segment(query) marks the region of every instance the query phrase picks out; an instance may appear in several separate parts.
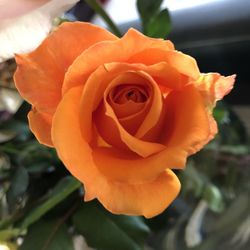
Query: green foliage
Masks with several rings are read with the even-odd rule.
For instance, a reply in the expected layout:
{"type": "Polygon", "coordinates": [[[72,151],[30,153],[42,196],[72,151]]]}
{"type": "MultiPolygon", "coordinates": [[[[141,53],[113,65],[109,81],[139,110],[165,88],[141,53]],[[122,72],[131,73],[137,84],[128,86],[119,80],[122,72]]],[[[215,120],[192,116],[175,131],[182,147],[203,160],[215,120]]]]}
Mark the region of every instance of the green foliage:
{"type": "Polygon", "coordinates": [[[7,194],[7,201],[11,209],[12,208],[13,208],[16,203],[17,203],[19,199],[26,191],[28,187],[29,181],[29,176],[27,170],[23,167],[18,167],[13,176],[11,180],[10,188],[8,189],[7,194]]]}
{"type": "Polygon", "coordinates": [[[149,229],[143,221],[138,217],[126,216],[120,215],[120,216],[111,214],[103,209],[102,207],[96,205],[94,202],[83,204],[73,217],[74,224],[79,232],[84,235],[89,245],[95,248],[105,250],[115,249],[118,250],[138,250],[142,249],[144,242],[145,238],[149,232],[149,229]]]}
{"type": "Polygon", "coordinates": [[[67,176],[59,181],[59,183],[55,186],[53,190],[46,195],[46,198],[44,202],[40,205],[34,208],[31,212],[27,214],[24,220],[21,225],[21,228],[24,229],[26,228],[38,220],[46,213],[54,207],[59,203],[61,202],[68,196],[78,188],[79,188],[81,184],[74,178],[70,176],[67,176]]]}
{"type": "Polygon", "coordinates": [[[40,250],[74,250],[73,243],[72,239],[68,232],[67,225],[59,220],[52,220],[48,221],[40,220],[40,221],[30,227],[23,243],[20,248],[20,250],[35,250],[33,249],[40,250]]]}
{"type": "Polygon", "coordinates": [[[164,0],[137,0],[137,8],[142,20],[144,23],[148,22],[148,20],[152,18],[152,16],[156,15],[159,11],[161,5],[163,1],[164,0]]]}
{"type": "Polygon", "coordinates": [[[219,133],[218,137],[221,141],[221,144],[232,145],[234,146],[240,144],[248,144],[247,140],[248,138],[246,130],[244,126],[238,117],[235,113],[225,102],[221,101],[217,104],[217,106],[214,110],[214,114],[215,118],[218,123],[219,127],[219,133]]]}
{"type": "Polygon", "coordinates": [[[8,138],[7,135],[5,141],[1,140],[0,142],[5,142],[9,141],[13,139],[20,141],[24,141],[28,139],[31,135],[31,133],[28,127],[26,122],[20,121],[14,118],[1,123],[0,128],[1,134],[5,133],[5,135],[9,134],[8,138]]]}
{"type": "Polygon", "coordinates": [[[165,38],[167,34],[169,34],[171,30],[171,22],[169,13],[167,9],[163,9],[163,10],[158,13],[158,14],[151,18],[146,27],[146,32],[148,36],[156,38],[165,38]]]}
{"type": "Polygon", "coordinates": [[[212,211],[217,212],[221,212],[223,211],[225,206],[223,200],[223,196],[220,191],[216,186],[211,184],[207,184],[205,187],[204,192],[203,190],[202,198],[207,201],[209,207],[212,211]]]}
{"type": "Polygon", "coordinates": [[[166,38],[166,36],[170,33],[171,29],[171,22],[170,15],[168,9],[159,10],[162,3],[162,0],[145,0],[147,1],[141,0],[137,0],[137,7],[142,23],[143,33],[148,36],[156,38],[166,38]]]}
{"type": "Polygon", "coordinates": [[[181,172],[180,176],[182,184],[182,189],[185,195],[188,192],[192,192],[196,198],[201,198],[207,201],[209,207],[212,211],[217,212],[222,212],[224,208],[224,205],[223,196],[220,191],[202,172],[198,171],[194,165],[190,164],[186,167],[185,171],[181,172]]]}
{"type": "Polygon", "coordinates": [[[14,228],[10,229],[0,230],[0,244],[1,242],[1,241],[5,241],[10,239],[14,237],[16,237],[20,235],[20,230],[18,229],[12,229],[14,228]]]}

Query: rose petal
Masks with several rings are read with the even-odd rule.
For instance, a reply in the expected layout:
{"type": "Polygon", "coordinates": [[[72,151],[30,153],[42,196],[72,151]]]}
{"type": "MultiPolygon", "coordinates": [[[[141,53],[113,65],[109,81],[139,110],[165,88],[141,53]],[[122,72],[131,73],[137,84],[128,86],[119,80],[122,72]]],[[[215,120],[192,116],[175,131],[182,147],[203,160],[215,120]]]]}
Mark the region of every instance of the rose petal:
{"type": "Polygon", "coordinates": [[[195,85],[199,90],[203,96],[206,104],[212,108],[215,105],[216,101],[220,100],[232,90],[235,80],[236,75],[232,75],[227,77],[221,76],[220,74],[216,73],[210,73],[206,74],[202,74],[202,75],[199,80],[195,83],[194,82],[195,85]]]}
{"type": "Polygon", "coordinates": [[[74,62],[66,73],[64,82],[63,87],[63,94],[72,87],[79,85],[86,82],[90,74],[99,66],[106,63],[115,62],[126,62],[134,54],[144,50],[148,48],[159,48],[162,50],[172,50],[173,46],[171,42],[159,39],[155,39],[151,38],[145,36],[139,32],[133,29],[129,29],[129,31],[120,39],[116,41],[112,42],[101,42],[93,46],[87,50],[82,53],[74,62]]]}
{"type": "Polygon", "coordinates": [[[28,116],[29,124],[31,130],[36,137],[39,142],[47,146],[53,147],[53,144],[51,140],[51,131],[52,117],[49,115],[45,113],[39,112],[34,108],[29,112],[28,116]]]}
{"type": "Polygon", "coordinates": [[[152,178],[167,168],[183,168],[185,165],[187,156],[196,152],[211,139],[210,134],[211,128],[209,122],[209,115],[205,107],[201,96],[193,85],[189,85],[182,91],[174,91],[169,94],[165,101],[166,103],[166,111],[165,119],[162,126],[159,140],[158,142],[167,145],[166,149],[157,154],[151,156],[144,159],[137,158],[133,155],[115,151],[110,148],[100,148],[94,150],[93,155],[96,164],[102,173],[113,180],[126,181],[131,183],[148,180],[152,180],[152,178]]]}
{"type": "MultiPolygon", "coordinates": [[[[147,73],[155,79],[161,86],[159,87],[164,88],[165,95],[171,88],[175,89],[179,89],[187,83],[187,79],[184,80],[177,71],[172,68],[166,63],[154,64],[156,65],[147,66],[140,64],[114,63],[109,63],[101,66],[91,74],[86,83],[83,91],[83,95],[81,99],[81,115],[85,121],[82,124],[82,132],[84,137],[88,142],[91,140],[92,122],[92,112],[96,109],[98,105],[101,101],[103,97],[103,93],[110,82],[117,76],[127,71],[143,71],[147,73]],[[180,81],[183,80],[183,82],[180,81]]],[[[132,127],[136,127],[136,123],[135,125],[132,127]]],[[[141,118],[144,117],[142,114],[141,118]]],[[[128,123],[128,127],[130,126],[128,123]]]]}
{"type": "Polygon", "coordinates": [[[167,56],[167,61],[170,65],[178,70],[178,72],[179,72],[193,79],[198,79],[200,75],[200,72],[195,59],[190,56],[178,51],[174,50],[172,51],[168,51],[166,52],[167,56]]]}
{"type": "Polygon", "coordinates": [[[16,56],[16,59],[18,66],[15,76],[16,85],[19,91],[24,98],[35,106],[38,110],[53,114],[61,98],[61,89],[64,75],[68,68],[79,54],[93,44],[105,40],[114,40],[117,38],[103,29],[87,23],[74,22],[76,23],[64,23],[54,32],[44,40],[44,41],[36,50],[29,54],[16,56]]]}
{"type": "MultiPolygon", "coordinates": [[[[135,137],[140,138],[148,132],[153,126],[157,124],[158,121],[161,114],[162,108],[162,95],[159,88],[158,87],[157,83],[151,78],[151,76],[142,71],[137,71],[139,72],[133,71],[130,72],[126,72],[122,74],[121,74],[115,79],[112,82],[107,88],[104,93],[105,98],[106,97],[108,93],[113,86],[118,85],[121,83],[130,83],[139,84],[144,81],[148,82],[150,87],[152,88],[152,102],[150,108],[150,109],[141,125],[138,129],[135,135],[135,137]]],[[[106,101],[106,108],[108,104],[106,101]]]]}
{"type": "Polygon", "coordinates": [[[135,135],[136,132],[140,126],[142,122],[146,116],[150,107],[150,101],[149,101],[139,110],[134,109],[134,111],[138,111],[133,114],[125,117],[123,117],[118,119],[120,124],[124,127],[126,131],[128,131],[131,135],[135,135]]]}
{"type": "Polygon", "coordinates": [[[206,142],[210,132],[208,113],[204,105],[202,97],[193,85],[188,85],[181,91],[174,91],[169,94],[166,98],[166,114],[165,121],[166,127],[162,131],[162,135],[161,142],[165,144],[168,147],[177,147],[187,151],[189,155],[194,153],[201,149],[201,148],[206,142]]]}
{"type": "Polygon", "coordinates": [[[106,209],[116,214],[139,215],[143,215],[147,218],[153,217],[159,214],[165,210],[171,203],[175,199],[179,192],[180,188],[180,183],[177,177],[172,171],[168,169],[164,172],[152,182],[144,183],[136,185],[130,185],[122,183],[116,182],[107,182],[105,186],[100,186],[101,190],[97,197],[106,209]]]}
{"type": "Polygon", "coordinates": [[[216,121],[214,120],[213,115],[213,109],[216,104],[217,101],[220,100],[226,95],[230,92],[233,87],[235,80],[236,75],[232,75],[227,77],[221,76],[220,74],[216,73],[209,73],[207,74],[202,74],[202,75],[198,81],[194,83],[195,87],[199,90],[203,98],[208,114],[209,117],[210,133],[208,140],[209,141],[214,138],[214,137],[218,130],[216,121]]]}
{"type": "Polygon", "coordinates": [[[140,157],[133,153],[129,152],[115,150],[112,148],[104,147],[94,148],[92,153],[95,164],[99,171],[107,178],[111,180],[121,182],[133,184],[138,184],[146,182],[151,182],[160,174],[166,169],[171,168],[183,168],[185,165],[187,156],[187,152],[178,148],[168,148],[158,153],[145,158],[140,157]]]}
{"type": "Polygon", "coordinates": [[[133,215],[143,215],[147,217],[151,217],[156,215],[163,211],[172,201],[178,194],[180,187],[178,179],[171,170],[165,171],[151,182],[145,183],[138,185],[129,185],[126,183],[120,183],[108,180],[99,173],[93,161],[91,149],[81,135],[79,101],[81,94],[81,87],[72,89],[65,95],[56,112],[52,127],[53,137],[53,142],[60,157],[70,172],[84,184],[86,193],[85,200],[89,200],[97,197],[108,210],[114,213],[118,213],[133,215]]]}
{"type": "Polygon", "coordinates": [[[121,74],[112,81],[108,86],[104,93],[104,98],[105,112],[102,110],[95,115],[95,124],[101,135],[105,140],[108,139],[108,143],[115,146],[120,147],[122,142],[128,146],[128,148],[143,157],[146,157],[150,155],[158,152],[166,148],[160,144],[147,142],[140,140],[135,136],[130,135],[121,125],[114,112],[112,108],[107,101],[108,94],[113,87],[118,86],[123,83],[130,84],[133,86],[133,84],[143,84],[148,85],[153,88],[153,102],[150,110],[146,116],[142,124],[139,128],[140,129],[142,125],[144,125],[143,129],[145,130],[149,129],[156,124],[160,116],[162,105],[161,93],[160,92],[156,85],[149,76],[142,72],[134,72],[126,72],[121,74]],[[113,133],[109,133],[111,128],[112,128],[113,133]],[[112,139],[116,139],[113,143],[112,139]],[[114,136],[115,133],[118,136],[114,136]],[[121,142],[119,142],[119,137],[121,142]],[[113,132],[117,131],[118,133],[113,132]]]}
{"type": "Polygon", "coordinates": [[[133,56],[129,58],[128,62],[131,63],[142,63],[146,65],[150,65],[155,64],[161,62],[166,62],[180,73],[193,79],[196,80],[199,78],[200,74],[199,69],[195,60],[195,59],[190,56],[175,50],[164,50],[157,48],[149,48],[145,50],[133,55],[133,56]]]}
{"type": "MultiPolygon", "coordinates": [[[[123,128],[132,135],[134,135],[135,134],[146,115],[150,107],[151,101],[152,103],[152,98],[151,96],[147,97],[148,99],[143,102],[135,102],[130,100],[125,103],[121,104],[116,103],[110,96],[110,94],[109,93],[108,100],[108,101],[120,123],[123,128]]],[[[133,88],[133,86],[128,84],[125,89],[129,90],[129,89],[133,88]]],[[[146,92],[150,91],[148,86],[143,86],[148,89],[146,92]]],[[[140,87],[141,90],[145,92],[142,87],[140,87]]],[[[137,88],[139,88],[139,85],[137,85],[137,88]]],[[[112,90],[109,92],[112,93],[112,90]]],[[[123,91],[125,91],[124,88],[123,91]]]]}
{"type": "Polygon", "coordinates": [[[126,103],[122,104],[118,104],[113,102],[110,104],[112,107],[114,111],[114,112],[119,120],[122,119],[132,116],[136,114],[141,111],[145,107],[145,103],[137,103],[133,101],[130,100],[126,103]]]}

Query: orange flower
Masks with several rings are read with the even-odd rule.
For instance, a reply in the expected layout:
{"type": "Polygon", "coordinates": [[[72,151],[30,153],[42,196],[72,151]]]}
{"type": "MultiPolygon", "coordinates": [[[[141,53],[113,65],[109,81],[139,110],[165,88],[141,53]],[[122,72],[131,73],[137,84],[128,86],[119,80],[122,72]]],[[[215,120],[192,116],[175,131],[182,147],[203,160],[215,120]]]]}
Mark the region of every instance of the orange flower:
{"type": "Polygon", "coordinates": [[[217,127],[211,113],[216,102],[232,89],[235,76],[223,77],[216,73],[206,74],[200,73],[195,60],[191,57],[175,50],[172,42],[147,37],[132,28],[120,39],[105,30],[87,23],[64,23],[54,32],[32,53],[15,56],[18,66],[15,76],[16,86],[21,94],[33,107],[28,116],[31,129],[41,143],[55,148],[60,158],[71,173],[85,185],[85,201],[96,198],[110,211],[117,214],[142,215],[152,217],[162,212],[176,197],[180,189],[180,182],[171,169],[181,169],[185,167],[187,157],[199,150],[217,134],[217,127]]]}

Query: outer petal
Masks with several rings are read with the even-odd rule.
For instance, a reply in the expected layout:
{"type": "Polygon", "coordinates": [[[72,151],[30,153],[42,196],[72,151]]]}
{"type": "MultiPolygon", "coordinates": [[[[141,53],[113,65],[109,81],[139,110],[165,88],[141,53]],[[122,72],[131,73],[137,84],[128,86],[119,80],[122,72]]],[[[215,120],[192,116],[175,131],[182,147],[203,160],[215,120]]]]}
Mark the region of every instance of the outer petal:
{"type": "Polygon", "coordinates": [[[60,157],[70,172],[84,184],[86,193],[85,200],[89,200],[97,197],[107,209],[114,213],[120,213],[132,215],[143,215],[147,217],[155,216],[164,210],[178,194],[180,188],[180,184],[177,178],[170,169],[164,172],[151,182],[137,185],[133,185],[125,183],[121,183],[110,181],[100,174],[93,161],[91,148],[81,136],[80,123],[79,101],[81,93],[81,87],[72,89],[65,95],[56,112],[53,124],[53,141],[56,149],[60,157]]]}
{"type": "Polygon", "coordinates": [[[124,62],[128,61],[131,56],[144,50],[148,48],[158,48],[164,51],[168,51],[173,49],[172,45],[169,41],[165,41],[160,39],[153,39],[145,36],[139,32],[131,28],[122,38],[116,41],[112,42],[102,42],[93,46],[80,55],[74,62],[69,69],[65,76],[63,87],[63,92],[65,92],[72,87],[85,83],[90,74],[99,66],[106,63],[115,62],[124,62]]]}
{"type": "Polygon", "coordinates": [[[49,115],[45,113],[39,112],[34,108],[29,112],[28,116],[29,124],[31,130],[34,134],[40,143],[53,147],[53,144],[51,140],[51,129],[52,117],[49,115]]]}
{"type": "Polygon", "coordinates": [[[146,158],[139,157],[132,153],[117,151],[110,148],[98,147],[100,148],[94,148],[92,153],[95,164],[99,171],[108,179],[117,181],[121,183],[139,184],[146,182],[151,182],[160,174],[166,169],[171,168],[182,168],[185,166],[186,160],[188,154],[185,150],[181,150],[178,148],[168,148],[158,153],[146,158]]]}
{"type": "Polygon", "coordinates": [[[207,74],[202,74],[202,75],[199,80],[195,83],[195,85],[201,93],[205,101],[206,105],[210,106],[210,108],[214,107],[216,101],[220,100],[232,90],[235,80],[236,75],[225,77],[217,73],[209,73],[207,74]]]}
{"type": "Polygon", "coordinates": [[[200,94],[193,85],[188,85],[181,91],[174,91],[167,96],[166,101],[166,108],[167,110],[165,120],[166,127],[162,132],[162,137],[161,139],[164,144],[169,147],[178,147],[187,151],[189,155],[194,153],[201,149],[207,141],[209,134],[210,130],[208,113],[204,105],[202,98],[200,94]]]}
{"type": "Polygon", "coordinates": [[[155,64],[159,62],[165,62],[169,63],[169,65],[176,69],[178,72],[190,77],[195,80],[199,79],[200,74],[199,69],[195,60],[195,59],[190,56],[178,51],[174,50],[163,51],[162,49],[156,48],[148,48],[143,51],[141,51],[138,53],[134,55],[129,58],[128,62],[133,63],[142,63],[148,65],[155,64]]]}
{"type": "Polygon", "coordinates": [[[36,50],[29,54],[23,55],[18,55],[16,58],[18,66],[15,77],[16,86],[23,97],[40,111],[41,111],[53,114],[61,97],[61,88],[65,73],[77,56],[90,46],[100,41],[111,40],[116,40],[117,38],[106,30],[87,23],[74,22],[76,23],[64,23],[54,32],[44,40],[44,41],[36,50]]]}
{"type": "Polygon", "coordinates": [[[209,141],[214,138],[214,137],[218,130],[217,128],[217,124],[213,117],[212,111],[215,106],[217,101],[220,100],[232,90],[235,80],[236,75],[232,75],[227,77],[221,76],[220,74],[216,73],[210,73],[206,74],[202,74],[202,75],[198,81],[194,83],[195,87],[199,90],[201,94],[209,116],[210,134],[208,141],[209,141]]]}
{"type": "Polygon", "coordinates": [[[148,183],[144,183],[135,185],[129,185],[124,183],[114,182],[107,182],[105,186],[102,190],[98,196],[98,198],[103,205],[107,209],[113,213],[118,214],[139,215],[143,214],[146,218],[150,218],[159,214],[165,210],[176,197],[178,195],[180,188],[180,183],[178,179],[174,173],[169,169],[160,174],[154,181],[148,183]]]}

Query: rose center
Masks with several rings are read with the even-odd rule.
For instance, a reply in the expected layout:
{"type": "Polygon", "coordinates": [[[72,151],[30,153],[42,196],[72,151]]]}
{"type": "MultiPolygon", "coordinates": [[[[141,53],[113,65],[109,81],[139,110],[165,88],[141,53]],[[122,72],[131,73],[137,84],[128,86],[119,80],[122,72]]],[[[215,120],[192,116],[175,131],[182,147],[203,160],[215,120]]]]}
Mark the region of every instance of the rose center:
{"type": "Polygon", "coordinates": [[[135,103],[143,103],[147,101],[148,97],[149,97],[148,92],[143,86],[137,85],[133,86],[124,84],[124,85],[117,86],[117,87],[111,91],[110,96],[114,103],[119,104],[123,104],[128,102],[131,101],[135,103]]]}

